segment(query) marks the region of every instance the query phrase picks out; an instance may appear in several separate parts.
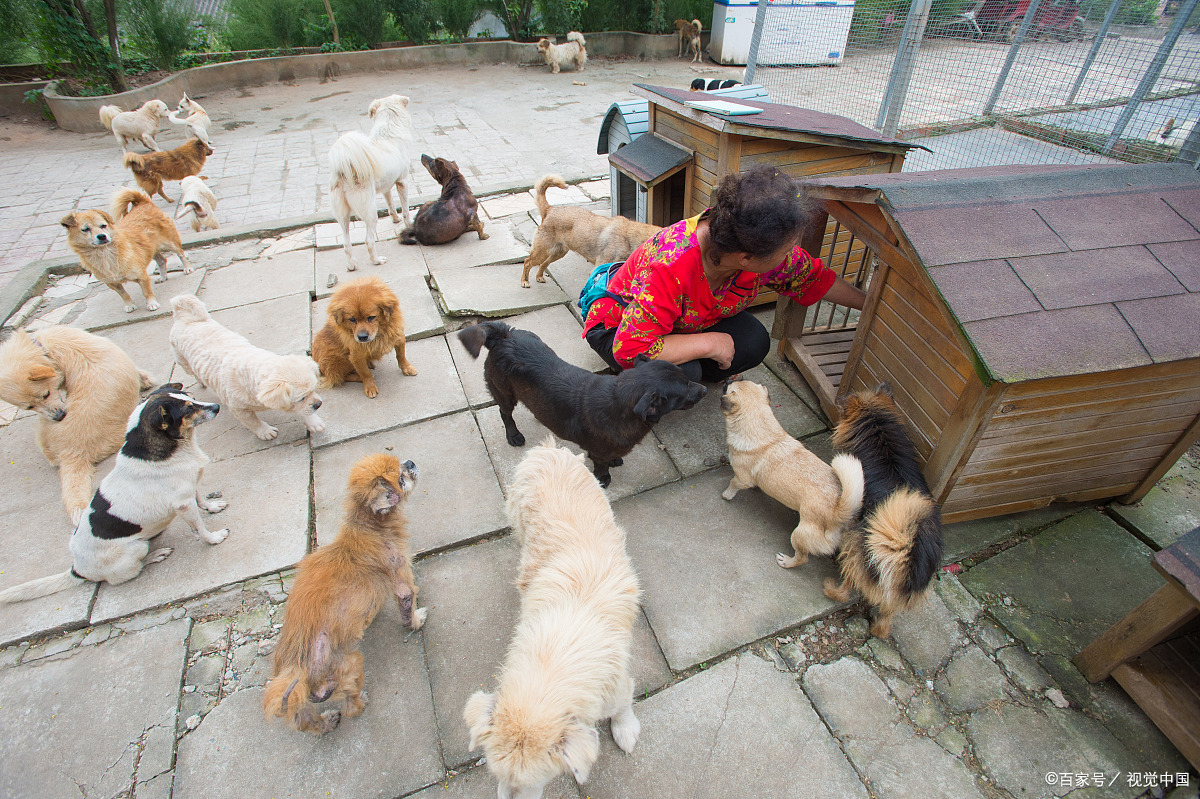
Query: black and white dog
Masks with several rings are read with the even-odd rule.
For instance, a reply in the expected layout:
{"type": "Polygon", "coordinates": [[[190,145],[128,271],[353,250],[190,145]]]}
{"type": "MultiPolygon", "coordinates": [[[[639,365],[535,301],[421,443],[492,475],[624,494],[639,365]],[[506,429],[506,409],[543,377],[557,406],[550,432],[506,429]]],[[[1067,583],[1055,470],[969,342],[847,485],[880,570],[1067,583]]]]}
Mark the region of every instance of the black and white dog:
{"type": "Polygon", "coordinates": [[[194,427],[217,416],[219,405],[197,401],[182,391],[182,384],[172,382],[155,390],[132,412],[127,426],[125,443],[117,455],[113,470],[103,479],[70,539],[73,568],[60,574],[34,580],[0,592],[0,603],[18,602],[49,595],[89,581],[119,584],[135,578],[146,564],[161,561],[173,552],[171,548],[149,550],[149,540],[164,530],[179,514],[206,544],[220,544],[228,535],[228,529],[208,531],[199,510],[216,513],[226,509],[227,502],[204,500],[196,491],[208,458],[195,442],[194,427]]]}

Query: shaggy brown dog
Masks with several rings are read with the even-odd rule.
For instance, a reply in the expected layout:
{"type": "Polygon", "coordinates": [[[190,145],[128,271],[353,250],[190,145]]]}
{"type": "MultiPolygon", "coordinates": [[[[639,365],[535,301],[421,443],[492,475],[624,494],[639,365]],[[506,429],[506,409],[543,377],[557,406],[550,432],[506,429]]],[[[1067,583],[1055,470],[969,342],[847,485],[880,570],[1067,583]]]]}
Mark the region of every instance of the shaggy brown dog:
{"type": "Polygon", "coordinates": [[[69,213],[59,222],[68,232],[68,242],[86,270],[122,296],[127,314],[135,309],[132,299],[122,284],[129,281],[137,282],[146,300],[146,310],[156,311],[160,306],[154,295],[147,267],[152,259],[157,263],[160,275],[154,282],[166,281],[166,253],[173,253],[180,257],[187,275],[193,270],[184,252],[178,230],[171,219],[154,205],[149,195],[135,189],[122,188],[114,194],[109,212],[97,209],[69,213]]]}
{"type": "Polygon", "coordinates": [[[72,327],[52,326],[30,334],[18,329],[0,348],[0,400],[39,413],[36,440],[47,460],[59,468],[63,503],[74,526],[92,498],[95,465],[122,448],[129,416],[139,401],[139,390],[153,386],[152,377],[137,368],[126,353],[111,341],[72,327]]]}
{"type": "Polygon", "coordinates": [[[567,206],[553,207],[548,202],[545,195],[547,187],[567,188],[565,181],[559,175],[545,175],[535,183],[536,204],[542,221],[535,235],[529,256],[524,261],[521,280],[522,287],[530,287],[528,280],[531,267],[538,266],[536,281],[545,282],[545,272],[550,264],[566,255],[568,251],[575,251],[594,265],[624,261],[635,249],[660,230],[658,226],[637,222],[621,216],[605,217],[582,208],[567,206]]]}
{"type": "Polygon", "coordinates": [[[399,368],[405,375],[416,376],[417,370],[406,360],[403,318],[396,295],[378,276],[369,276],[345,283],[334,292],[327,310],[328,320],[313,340],[313,357],[319,365],[324,387],[331,388],[347,382],[362,382],[365,395],[369,398],[377,397],[378,388],[371,372],[375,362],[394,349],[399,368]]]}
{"type": "Polygon", "coordinates": [[[489,238],[478,215],[478,205],[467,182],[454,161],[422,154],[421,161],[430,174],[442,187],[442,193],[438,200],[426,203],[417,211],[412,226],[401,232],[399,239],[402,244],[418,244],[431,245],[447,243],[456,239],[464,233],[471,230],[477,231],[480,240],[489,238]]]}
{"type": "Polygon", "coordinates": [[[893,398],[890,385],[885,382],[874,392],[858,392],[838,399],[841,418],[832,436],[835,448],[857,457],[862,464],[865,481],[861,524],[844,532],[839,560],[842,576],[841,585],[831,578],[825,581],[825,594],[833,600],[845,603],[856,589],[878,610],[870,631],[881,638],[889,635],[892,615],[922,602],[940,562],[943,545],[939,511],[925,481],[917,455],[893,398]]]}
{"type": "Polygon", "coordinates": [[[356,717],[365,707],[363,657],[358,648],[364,632],[390,596],[397,599],[403,623],[413,631],[422,627],[427,611],[416,607],[417,588],[413,574],[406,518],[397,505],[408,496],[415,484],[418,468],[410,460],[401,465],[397,458],[383,453],[364,457],[351,468],[343,520],[337,539],[306,556],[301,562],[287,604],[285,620],[274,654],[273,677],[264,690],[263,705],[267,719],[283,716],[294,729],[321,735],[336,727],[342,715],[356,717]],[[332,698],[341,707],[320,712],[313,704],[332,698]]]}
{"type": "Polygon", "coordinates": [[[678,19],[673,23],[679,37],[679,48],[678,55],[683,56],[685,45],[693,55],[692,62],[700,61],[702,24],[699,19],[695,19],[690,22],[684,19],[678,19]]]}
{"type": "Polygon", "coordinates": [[[584,69],[587,60],[586,43],[582,34],[576,31],[570,31],[567,36],[567,43],[560,45],[556,44],[545,38],[541,38],[537,44],[538,51],[543,56],[545,63],[551,67],[552,73],[557,74],[563,67],[573,65],[576,70],[580,71],[584,69]]]}
{"type": "Polygon", "coordinates": [[[164,193],[163,180],[181,180],[186,177],[199,174],[208,156],[213,154],[213,149],[198,138],[191,138],[181,146],[172,150],[147,154],[126,153],[122,163],[131,170],[138,185],[149,195],[159,194],[168,202],[174,202],[164,193]]]}

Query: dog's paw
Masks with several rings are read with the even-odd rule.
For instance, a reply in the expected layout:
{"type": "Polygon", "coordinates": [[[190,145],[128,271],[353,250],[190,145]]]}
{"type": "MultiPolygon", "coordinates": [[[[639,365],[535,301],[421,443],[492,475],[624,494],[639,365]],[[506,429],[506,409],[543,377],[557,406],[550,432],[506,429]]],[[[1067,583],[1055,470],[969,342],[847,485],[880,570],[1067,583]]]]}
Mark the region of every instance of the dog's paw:
{"type": "Polygon", "coordinates": [[[149,299],[146,304],[146,309],[149,311],[157,311],[160,307],[159,303],[154,299],[149,299]]]}
{"type": "Polygon", "coordinates": [[[215,531],[205,531],[208,533],[200,536],[204,542],[214,546],[222,542],[229,536],[229,529],[227,528],[215,531]]]}
{"type": "Polygon", "coordinates": [[[367,697],[365,691],[361,691],[358,696],[348,696],[345,700],[344,704],[341,710],[342,715],[347,718],[357,717],[365,710],[367,697]]]}
{"type": "Polygon", "coordinates": [[[525,445],[526,441],[525,437],[518,431],[511,435],[507,436],[507,440],[510,445],[516,447],[521,447],[525,445]]]}
{"type": "Polygon", "coordinates": [[[378,395],[379,391],[377,385],[373,382],[364,385],[364,393],[366,397],[374,399],[378,395]]]}
{"type": "Polygon", "coordinates": [[[544,275],[539,275],[535,277],[536,281],[540,283],[546,283],[546,279],[544,275]]]}
{"type": "Polygon", "coordinates": [[[597,475],[597,479],[601,488],[606,489],[610,486],[611,482],[611,475],[605,474],[602,476],[597,475]]]}
{"type": "Polygon", "coordinates": [[[341,711],[332,709],[325,711],[321,714],[322,724],[319,734],[323,734],[331,731],[339,725],[341,718],[341,711]]]}
{"type": "Polygon", "coordinates": [[[531,288],[531,286],[528,280],[522,280],[521,283],[521,287],[524,288],[531,288]]]}
{"type": "Polygon", "coordinates": [[[132,304],[126,304],[124,307],[124,311],[127,313],[131,313],[136,310],[136,306],[132,304]]]}
{"type": "Polygon", "coordinates": [[[623,465],[623,458],[617,458],[610,460],[609,465],[611,467],[618,467],[623,465]]]}
{"type": "Polygon", "coordinates": [[[419,373],[415,368],[410,365],[402,367],[402,372],[407,376],[415,376],[419,373]]]}
{"type": "Polygon", "coordinates": [[[167,278],[165,274],[165,270],[161,270],[153,274],[152,279],[152,283],[162,283],[166,282],[167,278]]]}
{"type": "Polygon", "coordinates": [[[426,619],[428,611],[428,608],[423,607],[416,610],[413,614],[413,621],[410,629],[415,630],[421,629],[426,619]]]}
{"type": "Polygon", "coordinates": [[[352,272],[357,270],[357,263],[352,259],[348,262],[347,271],[352,272]]]}
{"type": "Polygon", "coordinates": [[[228,502],[224,500],[209,500],[200,505],[204,510],[211,514],[215,514],[225,510],[228,506],[228,502]]]}
{"type": "Polygon", "coordinates": [[[794,557],[790,557],[782,553],[777,553],[777,562],[779,566],[786,569],[790,569],[805,564],[808,560],[807,554],[801,554],[797,553],[794,557]]]}
{"type": "Polygon", "coordinates": [[[264,423],[255,433],[256,437],[264,441],[276,439],[278,432],[276,427],[264,423]]]}
{"type": "Polygon", "coordinates": [[[150,552],[144,560],[144,564],[150,564],[160,562],[173,553],[173,548],[168,547],[166,548],[161,548],[150,552]]]}
{"type": "Polygon", "coordinates": [[[630,710],[620,721],[614,719],[611,726],[612,735],[615,742],[626,754],[632,753],[640,734],[640,722],[630,710]]]}
{"type": "Polygon", "coordinates": [[[377,255],[372,259],[372,263],[378,265],[383,264],[387,262],[387,258],[381,255],[377,255]]]}
{"type": "Polygon", "coordinates": [[[728,488],[720,494],[724,500],[733,500],[738,492],[736,489],[728,488]]]}
{"type": "Polygon", "coordinates": [[[321,418],[314,413],[307,416],[301,417],[310,433],[322,433],[325,429],[325,424],[321,418]]]}
{"type": "Polygon", "coordinates": [[[194,272],[194,267],[189,263],[184,264],[183,272],[186,276],[194,272]]]}

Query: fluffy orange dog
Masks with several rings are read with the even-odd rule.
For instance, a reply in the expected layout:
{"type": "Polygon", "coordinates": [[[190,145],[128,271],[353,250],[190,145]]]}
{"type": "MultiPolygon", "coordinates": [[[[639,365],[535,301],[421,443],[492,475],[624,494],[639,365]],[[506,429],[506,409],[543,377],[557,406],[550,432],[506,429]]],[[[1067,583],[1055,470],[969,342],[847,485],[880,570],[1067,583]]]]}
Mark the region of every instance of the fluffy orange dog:
{"type": "Polygon", "coordinates": [[[428,610],[416,608],[417,585],[413,574],[406,520],[398,505],[412,492],[418,469],[410,460],[402,465],[392,455],[377,454],[364,457],[351,468],[343,521],[337,539],[302,559],[287,605],[285,621],[274,654],[274,676],[264,690],[263,705],[267,719],[283,716],[294,729],[321,735],[335,728],[343,715],[353,718],[364,710],[368,698],[363,690],[363,656],[358,647],[364,632],[390,596],[396,597],[404,625],[413,630],[421,629],[428,610]],[[320,711],[312,704],[332,698],[341,708],[320,711]]]}
{"type": "Polygon", "coordinates": [[[147,310],[154,311],[160,307],[154,295],[147,267],[152,259],[157,263],[160,275],[155,282],[166,280],[166,253],[174,253],[182,260],[185,275],[193,270],[184,252],[178,230],[172,220],[156,206],[148,195],[136,189],[121,188],[112,197],[110,212],[98,209],[86,210],[68,214],[59,222],[68,231],[68,244],[79,257],[84,268],[120,295],[125,304],[124,310],[128,313],[135,310],[133,300],[123,286],[124,282],[137,282],[145,298],[147,310]]]}
{"type": "Polygon", "coordinates": [[[371,369],[378,360],[394,349],[398,366],[405,375],[416,376],[417,370],[406,360],[403,318],[395,293],[378,276],[368,276],[343,284],[333,294],[327,310],[328,320],[313,340],[313,358],[318,363],[325,387],[335,387],[347,382],[362,382],[365,395],[371,399],[379,394],[371,369]]]}
{"type": "Polygon", "coordinates": [[[159,194],[168,202],[174,202],[164,192],[163,184],[165,180],[181,180],[186,177],[199,174],[203,167],[207,157],[215,152],[210,146],[197,138],[191,138],[184,144],[172,150],[147,154],[126,153],[122,163],[131,170],[138,185],[149,195],[159,194]]]}

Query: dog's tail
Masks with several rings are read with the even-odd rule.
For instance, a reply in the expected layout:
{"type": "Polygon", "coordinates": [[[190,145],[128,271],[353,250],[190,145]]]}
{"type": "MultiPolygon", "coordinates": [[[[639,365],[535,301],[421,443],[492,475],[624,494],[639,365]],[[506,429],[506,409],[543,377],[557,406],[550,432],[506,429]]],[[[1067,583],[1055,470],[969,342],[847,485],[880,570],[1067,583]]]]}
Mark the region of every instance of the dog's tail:
{"type": "Polygon", "coordinates": [[[0,603],[12,603],[30,600],[46,596],[66,590],[87,582],[85,578],[78,576],[72,568],[62,573],[29,581],[0,592],[0,603]]]}
{"type": "Polygon", "coordinates": [[[411,227],[407,227],[399,234],[399,240],[401,244],[414,245],[419,243],[416,234],[415,228],[411,227]]]}
{"type": "Polygon", "coordinates": [[[144,203],[153,204],[151,198],[144,192],[138,189],[128,188],[120,188],[114,194],[110,203],[110,214],[117,222],[131,210],[144,203]]]}
{"type": "Polygon", "coordinates": [[[129,152],[123,156],[123,165],[136,174],[140,174],[147,171],[145,160],[145,156],[137,153],[129,152]]]}
{"type": "Polygon", "coordinates": [[[486,346],[489,350],[499,341],[508,337],[513,329],[502,321],[489,321],[459,330],[458,337],[474,359],[478,357],[482,347],[486,346]]]}
{"type": "Polygon", "coordinates": [[[202,322],[210,320],[210,316],[203,301],[194,295],[182,294],[171,299],[173,310],[174,320],[184,322],[202,322]]]}
{"type": "Polygon", "coordinates": [[[266,686],[263,695],[263,710],[267,718],[285,717],[291,719],[296,717],[310,696],[306,670],[301,665],[292,665],[280,671],[266,686]]]}
{"type": "Polygon", "coordinates": [[[695,28],[697,38],[702,34],[703,30],[702,24],[699,19],[693,19],[692,24],[695,28]]]}
{"type": "Polygon", "coordinates": [[[374,177],[383,171],[383,167],[368,138],[360,132],[353,131],[339,137],[330,148],[328,156],[331,171],[330,188],[339,187],[344,191],[364,188],[374,194],[374,177]]]}
{"type": "Polygon", "coordinates": [[[938,510],[932,498],[926,494],[901,487],[879,505],[865,522],[865,546],[867,555],[879,576],[879,582],[884,589],[911,598],[923,592],[935,574],[942,552],[942,535],[938,510]]]}
{"type": "Polygon", "coordinates": [[[99,118],[105,128],[111,130],[113,121],[117,115],[123,113],[122,109],[114,105],[106,105],[99,108],[99,118]]]}
{"type": "Polygon", "coordinates": [[[547,213],[551,206],[545,196],[547,188],[551,186],[562,189],[567,189],[568,187],[564,180],[560,175],[554,174],[549,174],[538,179],[535,184],[535,195],[536,203],[540,217],[544,220],[547,213]]]}
{"type": "Polygon", "coordinates": [[[862,464],[856,457],[843,453],[835,456],[830,464],[841,484],[841,493],[833,508],[833,522],[839,529],[844,528],[853,522],[862,506],[865,484],[862,464]]]}
{"type": "Polygon", "coordinates": [[[570,31],[567,36],[567,41],[570,42],[574,41],[579,45],[581,49],[586,49],[586,43],[582,33],[575,31],[570,31]]]}

